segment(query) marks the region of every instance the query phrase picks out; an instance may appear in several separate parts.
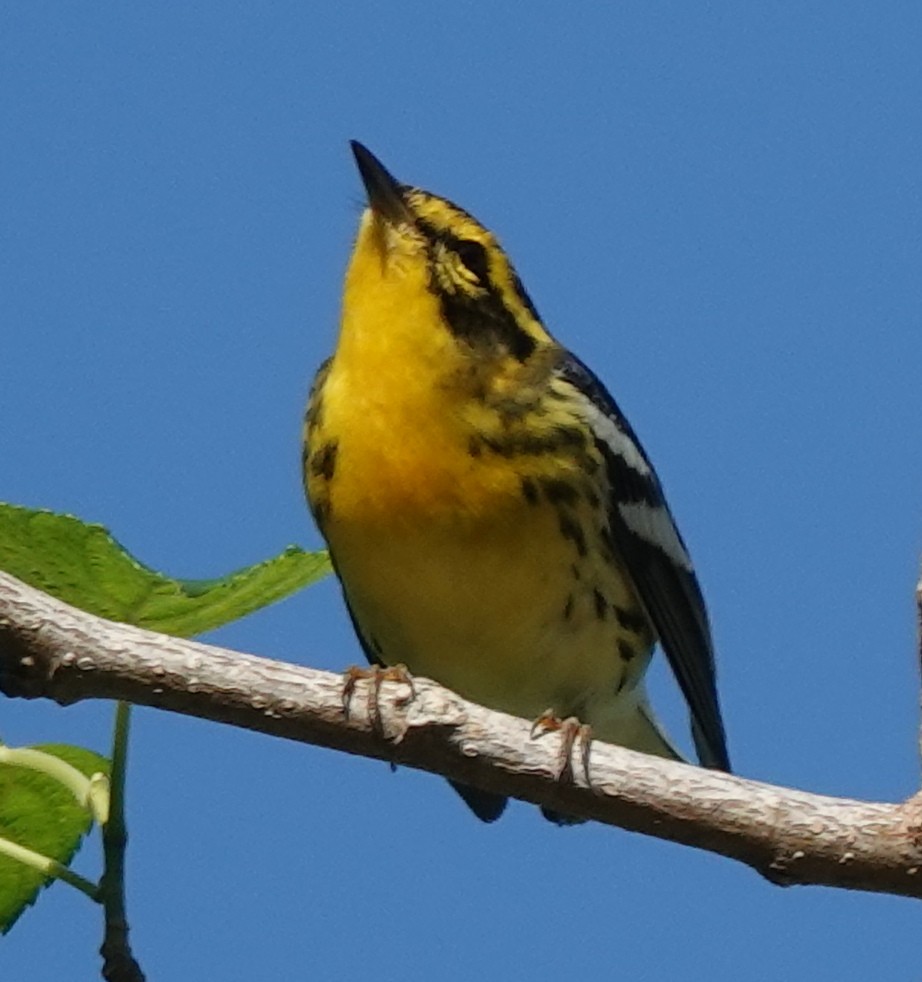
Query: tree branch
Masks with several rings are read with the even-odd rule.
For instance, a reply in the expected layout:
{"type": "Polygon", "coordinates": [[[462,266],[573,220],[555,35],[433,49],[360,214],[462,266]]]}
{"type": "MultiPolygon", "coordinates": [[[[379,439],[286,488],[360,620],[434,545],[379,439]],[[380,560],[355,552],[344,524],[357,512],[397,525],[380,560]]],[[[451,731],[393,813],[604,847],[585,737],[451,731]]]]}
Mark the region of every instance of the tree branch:
{"type": "Polygon", "coordinates": [[[375,726],[370,684],[360,681],[345,713],[341,676],[148,632],[85,614],[0,572],[0,691],[11,697],[48,698],[64,705],[91,698],[119,699],[426,770],[488,790],[551,806],[555,810],[715,852],[743,862],[778,884],[818,884],[922,898],[922,795],[903,804],[871,803],[810,794],[656,758],[598,742],[591,746],[591,788],[577,764],[572,782],[557,781],[561,735],[550,733],[531,739],[529,722],[482,708],[429,681],[416,678],[413,698],[406,684],[385,682],[380,697],[380,727],[375,726]]]}

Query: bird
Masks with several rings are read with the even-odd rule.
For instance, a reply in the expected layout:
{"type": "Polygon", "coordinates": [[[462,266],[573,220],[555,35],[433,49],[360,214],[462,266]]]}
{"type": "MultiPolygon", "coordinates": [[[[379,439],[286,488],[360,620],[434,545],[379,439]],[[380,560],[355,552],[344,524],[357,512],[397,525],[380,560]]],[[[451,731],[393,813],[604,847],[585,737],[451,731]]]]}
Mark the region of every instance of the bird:
{"type": "MultiPolygon", "coordinates": [[[[643,679],[658,641],[687,703],[694,746],[703,767],[731,770],[717,688],[712,634],[698,579],[649,457],[614,399],[593,372],[549,332],[497,237],[463,208],[438,195],[398,181],[362,143],[350,143],[367,199],[345,277],[338,338],[334,352],[317,370],[305,412],[302,463],[307,501],[330,554],[358,640],[372,666],[405,666],[486,707],[529,719],[575,718],[601,740],[667,758],[682,759],[651,711],[643,679]]],[[[506,797],[452,782],[474,813],[487,823],[500,817],[506,797]]],[[[545,816],[564,825],[567,817],[546,808],[545,816]]]]}

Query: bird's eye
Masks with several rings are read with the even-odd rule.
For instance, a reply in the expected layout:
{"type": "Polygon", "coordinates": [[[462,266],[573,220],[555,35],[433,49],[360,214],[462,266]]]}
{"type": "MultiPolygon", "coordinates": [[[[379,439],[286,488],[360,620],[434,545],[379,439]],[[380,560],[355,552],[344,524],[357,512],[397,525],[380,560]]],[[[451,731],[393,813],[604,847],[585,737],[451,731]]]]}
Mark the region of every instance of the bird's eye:
{"type": "Polygon", "coordinates": [[[488,262],[486,250],[482,244],[474,240],[458,240],[454,247],[456,253],[465,267],[481,281],[485,282],[488,278],[488,262]]]}

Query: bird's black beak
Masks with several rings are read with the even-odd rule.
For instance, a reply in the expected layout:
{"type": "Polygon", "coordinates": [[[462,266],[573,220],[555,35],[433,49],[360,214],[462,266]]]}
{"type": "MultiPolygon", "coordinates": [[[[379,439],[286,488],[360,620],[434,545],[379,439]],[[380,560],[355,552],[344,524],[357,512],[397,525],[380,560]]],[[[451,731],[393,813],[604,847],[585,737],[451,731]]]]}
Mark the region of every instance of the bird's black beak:
{"type": "Polygon", "coordinates": [[[363,144],[353,139],[350,143],[368,198],[369,204],[373,211],[390,224],[412,223],[413,216],[404,199],[404,186],[397,181],[384,166],[363,144]]]}

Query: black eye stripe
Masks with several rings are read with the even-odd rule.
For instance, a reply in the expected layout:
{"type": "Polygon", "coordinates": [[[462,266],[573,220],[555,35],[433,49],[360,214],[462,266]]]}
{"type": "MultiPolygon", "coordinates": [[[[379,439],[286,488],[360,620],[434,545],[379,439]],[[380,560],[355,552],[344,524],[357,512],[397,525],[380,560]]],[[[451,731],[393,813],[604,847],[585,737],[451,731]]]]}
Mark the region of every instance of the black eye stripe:
{"type": "MultiPolygon", "coordinates": [[[[501,346],[523,363],[536,349],[536,340],[518,324],[515,316],[503,300],[501,290],[490,280],[487,248],[475,240],[461,238],[418,217],[415,226],[429,242],[430,290],[439,297],[446,324],[453,334],[472,346],[501,346]],[[435,272],[439,262],[438,246],[455,254],[465,267],[478,279],[481,290],[476,297],[441,282],[435,272]]],[[[537,320],[537,315],[516,276],[514,288],[518,298],[537,320]]]]}
{"type": "Polygon", "coordinates": [[[473,240],[456,239],[450,246],[460,259],[464,266],[480,280],[486,282],[489,276],[489,265],[486,250],[482,244],[473,240]]]}
{"type": "Polygon", "coordinates": [[[444,230],[436,228],[426,221],[419,219],[416,226],[434,243],[439,241],[446,248],[458,256],[464,266],[484,284],[489,282],[489,262],[486,248],[478,241],[471,239],[463,239],[444,230]]]}

